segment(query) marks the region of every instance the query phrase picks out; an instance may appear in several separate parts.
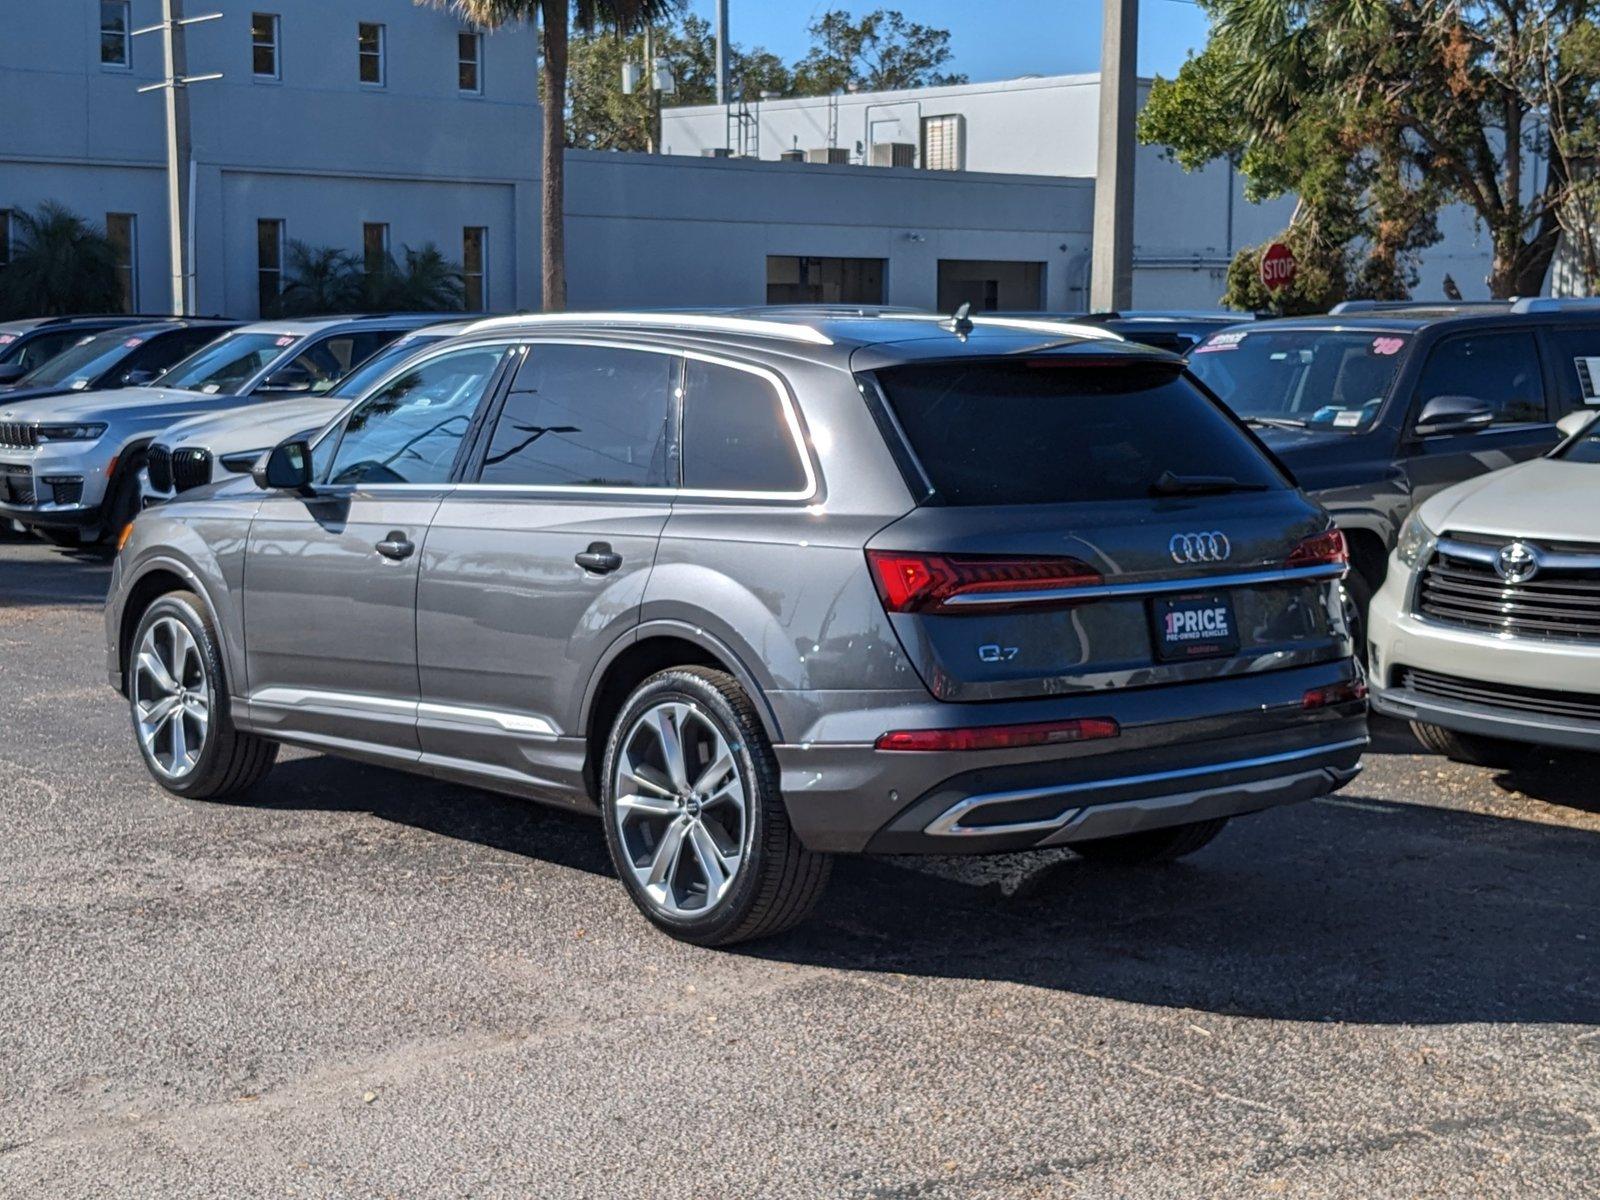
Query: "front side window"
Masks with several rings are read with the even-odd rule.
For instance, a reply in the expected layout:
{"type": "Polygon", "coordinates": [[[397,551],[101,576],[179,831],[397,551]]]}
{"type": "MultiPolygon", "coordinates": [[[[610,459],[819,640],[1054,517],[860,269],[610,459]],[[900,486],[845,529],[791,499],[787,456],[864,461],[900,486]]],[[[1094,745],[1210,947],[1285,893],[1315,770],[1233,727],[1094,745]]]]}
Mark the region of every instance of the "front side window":
{"type": "Polygon", "coordinates": [[[782,398],[768,379],[752,372],[691,359],[686,363],[683,406],[682,459],[683,487],[695,490],[800,494],[806,490],[806,476],[782,398]]]}
{"type": "Polygon", "coordinates": [[[670,486],[675,473],[669,462],[669,443],[678,360],[674,355],[596,346],[533,345],[497,420],[480,476],[485,484],[627,488],[662,488],[670,486]]]}
{"type": "Polygon", "coordinates": [[[280,19],[277,14],[252,12],[251,27],[252,75],[260,79],[281,79],[281,70],[279,47],[280,19]]]}
{"type": "Polygon", "coordinates": [[[398,483],[440,483],[448,480],[471,420],[499,365],[505,348],[497,346],[481,346],[435,357],[406,372],[359,404],[347,419],[332,456],[325,482],[335,485],[398,483]]]}
{"type": "Polygon", "coordinates": [[[1191,352],[1190,370],[1244,421],[1339,431],[1359,430],[1371,426],[1389,393],[1411,338],[1405,333],[1300,329],[1267,329],[1256,331],[1225,330],[1214,334],[1191,352]]]}
{"type": "Polygon", "coordinates": [[[258,243],[258,311],[262,317],[277,316],[281,303],[284,257],[285,225],[282,219],[261,219],[257,221],[258,243]]]}
{"type": "Polygon", "coordinates": [[[363,22],[358,24],[358,68],[360,83],[372,86],[383,86],[385,82],[385,25],[363,22]]]}
{"type": "Polygon", "coordinates": [[[1160,493],[1162,476],[1224,478],[1243,489],[1280,490],[1288,485],[1259,449],[1189,381],[1165,363],[1092,366],[1061,356],[1010,362],[940,362],[892,367],[877,374],[894,414],[941,502],[952,505],[1008,505],[1141,500],[1160,493]]]}
{"type": "Polygon", "coordinates": [[[313,393],[321,394],[330,391],[354,368],[398,336],[399,330],[373,330],[338,334],[316,340],[280,370],[293,373],[304,379],[313,393]]]}
{"type": "Polygon", "coordinates": [[[209,345],[174,366],[162,381],[162,386],[195,391],[213,395],[236,395],[249,380],[281,355],[297,340],[293,335],[264,332],[230,334],[209,345]]]}
{"type": "Polygon", "coordinates": [[[482,95],[482,35],[476,32],[462,31],[458,33],[458,89],[462,94],[482,95]]]}
{"type": "Polygon", "coordinates": [[[1429,355],[1419,381],[1414,410],[1418,414],[1428,401],[1440,396],[1463,397],[1477,401],[1493,410],[1495,424],[1538,423],[1548,419],[1541,366],[1534,335],[1530,332],[1497,332],[1448,339],[1438,344],[1429,355]]]}
{"type": "Polygon", "coordinates": [[[115,251],[122,312],[131,313],[137,311],[137,262],[136,219],[134,214],[122,213],[107,213],[106,218],[106,231],[108,239],[115,251]]]}
{"type": "Polygon", "coordinates": [[[131,66],[130,0],[103,0],[99,5],[100,15],[99,29],[100,45],[100,61],[102,66],[128,70],[131,66]]]}

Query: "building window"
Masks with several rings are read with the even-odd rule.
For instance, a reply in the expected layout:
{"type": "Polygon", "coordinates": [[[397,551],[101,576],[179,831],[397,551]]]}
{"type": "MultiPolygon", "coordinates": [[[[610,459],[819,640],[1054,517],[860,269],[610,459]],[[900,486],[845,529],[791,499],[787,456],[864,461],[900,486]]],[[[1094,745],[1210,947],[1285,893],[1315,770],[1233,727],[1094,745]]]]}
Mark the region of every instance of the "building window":
{"type": "Polygon", "coordinates": [[[252,71],[254,77],[262,79],[281,79],[281,70],[279,50],[280,18],[275,14],[257,12],[251,15],[252,71]]]}
{"type": "Polygon", "coordinates": [[[1044,307],[1044,264],[1040,262],[995,260],[941,260],[937,264],[937,310],[944,313],[952,312],[963,303],[970,303],[975,312],[1018,310],[1038,311],[1044,307]]]}
{"type": "Polygon", "coordinates": [[[385,84],[385,27],[382,23],[358,23],[359,80],[362,84],[380,87],[385,84]]]}
{"type": "Polygon", "coordinates": [[[480,33],[461,30],[458,34],[458,88],[461,93],[477,95],[482,94],[481,62],[483,41],[480,33]]]}
{"type": "Polygon", "coordinates": [[[964,141],[963,118],[959,113],[924,117],[922,121],[922,164],[925,169],[957,171],[964,169],[964,141]]]}
{"type": "Polygon", "coordinates": [[[390,226],[386,223],[363,223],[362,231],[363,261],[365,269],[369,274],[383,269],[389,260],[390,242],[390,226]]]}
{"type": "Polygon", "coordinates": [[[885,260],[873,258],[810,257],[806,256],[767,256],[767,302],[771,304],[814,303],[877,304],[884,303],[885,260]]]}
{"type": "Polygon", "coordinates": [[[100,61],[102,66],[128,70],[131,66],[130,0],[103,0],[100,4],[100,61]]]}
{"type": "Polygon", "coordinates": [[[279,311],[283,276],[285,225],[282,219],[259,219],[257,223],[258,231],[258,302],[260,315],[264,317],[276,316],[279,311]]]}
{"type": "Polygon", "coordinates": [[[134,214],[122,213],[107,213],[105,222],[107,238],[115,250],[117,271],[121,297],[121,311],[128,313],[137,312],[137,262],[136,219],[134,214]]]}
{"type": "Polygon", "coordinates": [[[464,288],[464,306],[467,311],[485,311],[487,297],[486,274],[486,257],[487,227],[465,227],[463,231],[462,276],[464,288]]]}

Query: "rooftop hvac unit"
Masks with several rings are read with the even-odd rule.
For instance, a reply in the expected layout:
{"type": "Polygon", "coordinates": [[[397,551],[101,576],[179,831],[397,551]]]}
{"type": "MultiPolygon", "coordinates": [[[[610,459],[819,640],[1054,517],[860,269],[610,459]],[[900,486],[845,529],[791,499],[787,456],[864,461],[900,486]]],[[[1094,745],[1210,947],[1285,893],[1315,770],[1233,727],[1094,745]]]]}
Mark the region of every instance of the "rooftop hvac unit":
{"type": "Polygon", "coordinates": [[[804,150],[804,160],[809,163],[843,165],[849,165],[849,149],[842,147],[818,147],[804,150]]]}
{"type": "Polygon", "coordinates": [[[871,144],[870,151],[869,165],[876,167],[889,167],[912,168],[916,165],[917,146],[912,143],[890,142],[879,142],[871,144]]]}
{"type": "Polygon", "coordinates": [[[733,156],[731,148],[727,147],[709,147],[702,149],[702,156],[710,158],[730,158],[733,156]]]}
{"type": "Polygon", "coordinates": [[[781,152],[779,156],[780,161],[793,162],[802,162],[806,161],[805,152],[796,149],[781,152]]]}

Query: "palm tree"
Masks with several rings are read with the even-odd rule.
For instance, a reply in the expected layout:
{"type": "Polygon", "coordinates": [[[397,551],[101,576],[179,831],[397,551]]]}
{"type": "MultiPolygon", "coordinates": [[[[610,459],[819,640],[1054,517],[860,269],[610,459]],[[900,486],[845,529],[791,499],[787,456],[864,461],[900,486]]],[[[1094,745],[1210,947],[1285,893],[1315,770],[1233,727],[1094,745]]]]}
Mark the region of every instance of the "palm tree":
{"type": "Polygon", "coordinates": [[[362,276],[355,254],[331,247],[314,247],[297,240],[291,240],[288,246],[284,285],[279,304],[280,314],[303,316],[355,311],[362,306],[362,276]]]}
{"type": "Polygon", "coordinates": [[[679,0],[413,0],[455,13],[460,19],[491,30],[516,20],[539,23],[544,68],[540,78],[542,179],[541,184],[542,301],[544,311],[563,311],[566,303],[564,207],[565,100],[567,79],[569,28],[574,25],[583,33],[604,27],[625,35],[672,14],[679,6],[679,0]]]}
{"type": "Polygon", "coordinates": [[[399,263],[390,255],[367,271],[362,282],[362,307],[370,311],[423,312],[462,311],[465,301],[465,290],[461,267],[447,259],[434,243],[429,242],[417,249],[407,246],[403,247],[403,263],[399,263]]]}
{"type": "Polygon", "coordinates": [[[57,202],[44,202],[35,212],[15,211],[12,216],[15,232],[11,259],[0,271],[0,317],[58,316],[78,313],[120,311],[124,305],[115,248],[102,232],[57,202]]]}

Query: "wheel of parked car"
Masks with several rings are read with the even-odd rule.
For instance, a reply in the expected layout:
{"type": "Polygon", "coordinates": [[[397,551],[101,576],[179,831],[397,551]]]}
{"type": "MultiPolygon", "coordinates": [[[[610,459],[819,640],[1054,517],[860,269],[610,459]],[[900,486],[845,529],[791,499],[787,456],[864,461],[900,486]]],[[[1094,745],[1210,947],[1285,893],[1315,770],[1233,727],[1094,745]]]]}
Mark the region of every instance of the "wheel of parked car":
{"type": "Polygon", "coordinates": [[[130,646],[127,692],[137,744],[149,770],[164,788],[183,797],[216,800],[246,791],[262,779],[274,763],[278,744],[235,729],[231,720],[218,643],[201,601],[190,592],[172,592],[158,598],[144,611],[130,646]]]}
{"type": "Polygon", "coordinates": [[[1508,740],[1459,732],[1426,722],[1412,721],[1410,725],[1414,735],[1425,748],[1456,761],[1478,766],[1495,767],[1513,766],[1528,759],[1533,753],[1528,745],[1508,740]]]}
{"type": "Polygon", "coordinates": [[[723,672],[696,667],[665,670],[647,679],[632,695],[611,730],[604,761],[603,804],[606,839],[616,870],[635,902],[653,923],[676,937],[701,945],[725,945],[777,933],[805,919],[824,888],[831,864],[827,855],[807,851],[793,831],[779,790],[777,762],[752,702],[736,681],[723,672]]]}
{"type": "Polygon", "coordinates": [[[1165,828],[1068,844],[1069,848],[1081,856],[1094,861],[1120,865],[1136,865],[1171,861],[1196,852],[1211,842],[1227,824],[1226,817],[1165,828]]]}

